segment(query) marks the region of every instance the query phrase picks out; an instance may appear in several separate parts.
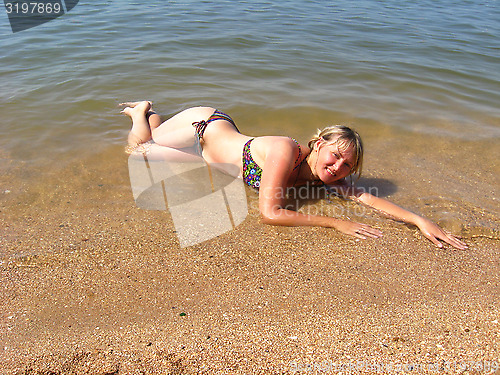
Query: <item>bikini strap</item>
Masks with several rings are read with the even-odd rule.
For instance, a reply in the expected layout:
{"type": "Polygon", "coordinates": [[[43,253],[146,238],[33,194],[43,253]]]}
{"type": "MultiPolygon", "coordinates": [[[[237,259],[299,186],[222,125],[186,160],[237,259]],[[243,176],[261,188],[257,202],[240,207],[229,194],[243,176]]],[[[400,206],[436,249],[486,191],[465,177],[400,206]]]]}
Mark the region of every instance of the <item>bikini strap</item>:
{"type": "Polygon", "coordinates": [[[208,122],[204,120],[201,121],[191,123],[193,124],[191,125],[195,127],[195,131],[197,135],[199,140],[201,140],[205,131],[207,126],[208,126],[208,122]]]}
{"type": "Polygon", "coordinates": [[[209,124],[214,121],[219,120],[223,120],[227,121],[233,125],[238,133],[239,131],[236,125],[231,117],[223,112],[219,111],[220,110],[215,110],[213,114],[205,121],[205,120],[194,122],[192,124],[196,129],[196,133],[199,139],[201,140],[206,129],[209,124]]]}
{"type": "Polygon", "coordinates": [[[235,128],[236,126],[236,125],[231,117],[225,113],[221,111],[217,110],[215,110],[213,114],[208,118],[207,123],[208,124],[214,121],[219,120],[225,120],[232,124],[235,128]]]}
{"type": "Polygon", "coordinates": [[[291,137],[290,137],[297,145],[299,150],[299,154],[298,154],[297,158],[294,163],[295,165],[296,166],[292,169],[294,170],[299,167],[301,163],[297,164],[299,161],[301,157],[302,153],[301,147],[297,140],[291,137]]]}

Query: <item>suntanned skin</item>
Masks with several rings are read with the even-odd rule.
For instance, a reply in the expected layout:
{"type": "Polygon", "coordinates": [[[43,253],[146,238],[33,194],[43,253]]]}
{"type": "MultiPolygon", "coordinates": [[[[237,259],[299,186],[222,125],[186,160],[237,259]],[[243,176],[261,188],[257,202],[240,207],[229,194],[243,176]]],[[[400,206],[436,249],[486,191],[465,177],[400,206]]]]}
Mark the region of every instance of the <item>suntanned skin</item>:
{"type": "MultiPolygon", "coordinates": [[[[425,237],[441,248],[444,242],[458,249],[466,249],[467,245],[458,238],[429,220],[415,214],[388,201],[346,184],[344,178],[350,174],[355,161],[355,152],[352,146],[341,150],[335,140],[328,142],[321,140],[316,141],[311,149],[301,144],[302,154],[300,168],[295,168],[299,151],[294,141],[287,137],[273,136],[255,137],[251,145],[252,157],[258,165],[262,166],[263,172],[259,192],[259,209],[264,223],[273,225],[296,226],[318,226],[334,228],[341,232],[363,239],[381,237],[382,231],[365,224],[324,216],[304,214],[285,208],[284,190],[292,186],[297,186],[320,180],[325,184],[334,186],[343,196],[383,212],[397,220],[417,226],[425,237]]],[[[216,109],[209,107],[197,107],[188,109],[163,122],[157,114],[153,112],[151,101],[122,103],[125,107],[122,112],[131,117],[133,123],[128,140],[131,147],[153,139],[155,152],[166,155],[168,151],[175,153],[175,149],[192,147],[195,142],[195,130],[192,123],[208,119],[216,109]]],[[[201,142],[203,159],[208,163],[229,163],[237,166],[242,174],[242,151],[245,144],[251,137],[239,133],[229,121],[218,120],[211,123],[206,129],[201,142]]]]}

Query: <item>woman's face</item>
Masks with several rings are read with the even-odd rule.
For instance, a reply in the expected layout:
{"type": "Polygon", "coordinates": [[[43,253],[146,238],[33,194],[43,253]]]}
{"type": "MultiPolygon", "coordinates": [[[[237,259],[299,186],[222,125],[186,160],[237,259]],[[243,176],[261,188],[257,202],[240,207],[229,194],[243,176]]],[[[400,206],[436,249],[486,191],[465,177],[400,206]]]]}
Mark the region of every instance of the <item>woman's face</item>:
{"type": "Polygon", "coordinates": [[[335,141],[327,143],[321,140],[320,140],[315,143],[314,148],[317,149],[318,155],[317,164],[316,162],[315,171],[316,175],[326,184],[331,184],[348,176],[351,172],[356,160],[354,146],[352,145],[347,148],[343,147],[342,143],[338,144],[335,141]]]}

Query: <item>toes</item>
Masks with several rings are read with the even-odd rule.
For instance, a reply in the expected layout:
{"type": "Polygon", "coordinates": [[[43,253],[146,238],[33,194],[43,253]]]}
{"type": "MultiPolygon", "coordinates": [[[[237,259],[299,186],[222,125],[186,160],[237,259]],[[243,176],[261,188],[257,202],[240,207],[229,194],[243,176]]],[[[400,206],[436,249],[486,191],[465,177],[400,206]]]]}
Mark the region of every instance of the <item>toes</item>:
{"type": "Polygon", "coordinates": [[[122,102],[124,103],[119,103],[119,106],[124,106],[128,107],[133,108],[139,104],[143,102],[122,102]]]}
{"type": "Polygon", "coordinates": [[[126,106],[132,108],[133,108],[141,104],[148,103],[149,107],[152,107],[153,104],[152,101],[138,101],[136,102],[125,102],[119,103],[119,106],[126,106]]]}

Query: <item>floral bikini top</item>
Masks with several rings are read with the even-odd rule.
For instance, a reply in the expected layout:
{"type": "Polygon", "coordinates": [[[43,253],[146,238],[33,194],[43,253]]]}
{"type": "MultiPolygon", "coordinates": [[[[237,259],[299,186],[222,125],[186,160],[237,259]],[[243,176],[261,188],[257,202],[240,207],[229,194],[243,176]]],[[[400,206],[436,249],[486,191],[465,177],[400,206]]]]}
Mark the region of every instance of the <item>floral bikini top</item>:
{"type": "MultiPolygon", "coordinates": [[[[251,142],[255,139],[251,138],[245,145],[244,144],[242,162],[243,160],[243,179],[245,183],[249,186],[254,188],[259,189],[263,171],[261,167],[253,160],[250,149],[251,142]]],[[[293,138],[291,138],[297,145],[299,149],[299,153],[297,158],[295,161],[295,165],[294,170],[299,166],[298,161],[300,160],[302,153],[301,148],[298,142],[293,138]]]]}

